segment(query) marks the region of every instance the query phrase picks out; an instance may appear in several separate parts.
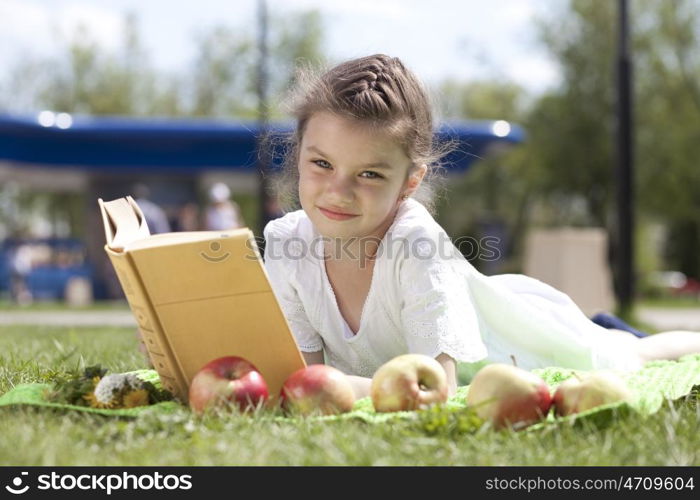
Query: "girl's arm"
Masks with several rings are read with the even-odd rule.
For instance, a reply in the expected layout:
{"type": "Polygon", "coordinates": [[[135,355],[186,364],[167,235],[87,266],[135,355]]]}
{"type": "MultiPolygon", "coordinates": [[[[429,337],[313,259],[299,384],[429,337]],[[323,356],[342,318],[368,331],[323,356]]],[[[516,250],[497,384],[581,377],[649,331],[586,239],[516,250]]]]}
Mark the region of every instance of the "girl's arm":
{"type": "Polygon", "coordinates": [[[355,393],[356,400],[366,397],[370,396],[370,391],[372,379],[359,376],[347,375],[355,393]]]}
{"type": "MultiPolygon", "coordinates": [[[[356,400],[369,396],[371,384],[371,379],[363,377],[350,375],[346,375],[354,391],[356,400]]],[[[324,358],[323,351],[319,351],[315,352],[301,352],[307,365],[318,364],[324,364],[324,358]]]]}
{"type": "Polygon", "coordinates": [[[314,364],[324,364],[324,357],[322,349],[321,351],[311,352],[302,352],[303,357],[307,366],[314,364]]]}
{"type": "MultiPolygon", "coordinates": [[[[443,352],[435,358],[444,368],[447,376],[448,386],[448,396],[454,396],[457,387],[456,376],[456,364],[453,358],[443,352]]],[[[369,378],[351,375],[347,375],[355,393],[356,400],[369,396],[372,380],[369,378]]],[[[323,364],[324,360],[323,351],[315,352],[301,352],[307,365],[316,364],[323,364]]]]}

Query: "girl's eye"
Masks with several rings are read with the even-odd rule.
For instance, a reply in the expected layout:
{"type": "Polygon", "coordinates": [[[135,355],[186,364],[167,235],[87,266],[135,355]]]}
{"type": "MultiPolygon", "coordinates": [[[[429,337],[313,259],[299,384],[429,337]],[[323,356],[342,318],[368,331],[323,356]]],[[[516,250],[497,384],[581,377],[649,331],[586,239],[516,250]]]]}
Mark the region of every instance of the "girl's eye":
{"type": "Polygon", "coordinates": [[[314,160],[311,162],[322,168],[326,168],[330,167],[330,164],[325,160],[314,160]],[[318,163],[321,162],[325,164],[325,166],[318,163]]]}
{"type": "Polygon", "coordinates": [[[368,177],[364,177],[366,178],[371,179],[381,179],[382,177],[381,175],[375,172],[371,171],[364,171],[363,174],[372,174],[368,177]]]}
{"type": "MultiPolygon", "coordinates": [[[[383,176],[373,171],[363,171],[361,175],[367,179],[379,179],[383,178],[383,176]],[[367,176],[363,175],[365,174],[370,174],[367,176]]],[[[317,160],[313,160],[310,162],[323,169],[328,169],[332,166],[325,160],[319,159],[317,160]]]]}

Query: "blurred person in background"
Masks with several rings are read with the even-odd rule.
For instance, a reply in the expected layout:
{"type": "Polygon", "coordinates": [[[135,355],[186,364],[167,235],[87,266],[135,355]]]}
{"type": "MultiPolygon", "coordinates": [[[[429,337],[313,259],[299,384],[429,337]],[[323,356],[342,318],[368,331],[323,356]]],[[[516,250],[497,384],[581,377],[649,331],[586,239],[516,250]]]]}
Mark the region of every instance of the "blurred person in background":
{"type": "Polygon", "coordinates": [[[179,211],[177,220],[178,224],[177,231],[196,231],[200,230],[200,223],[199,219],[200,217],[199,208],[197,204],[193,202],[188,202],[181,207],[179,211]]]}
{"type": "Polygon", "coordinates": [[[231,194],[229,187],[225,184],[220,182],[213,185],[209,191],[209,204],[206,210],[205,217],[205,230],[223,230],[239,228],[244,226],[244,222],[238,204],[229,198],[231,194]]]}
{"type": "Polygon", "coordinates": [[[20,305],[27,305],[33,303],[33,296],[27,285],[27,277],[33,268],[32,250],[30,246],[25,244],[19,244],[10,251],[9,259],[10,265],[10,292],[11,300],[20,305]]]}
{"type": "Polygon", "coordinates": [[[141,183],[137,183],[132,188],[133,195],[136,202],[142,211],[146,219],[150,234],[166,233],[171,231],[170,223],[164,210],[156,204],[150,200],[150,191],[148,187],[141,183]]]}

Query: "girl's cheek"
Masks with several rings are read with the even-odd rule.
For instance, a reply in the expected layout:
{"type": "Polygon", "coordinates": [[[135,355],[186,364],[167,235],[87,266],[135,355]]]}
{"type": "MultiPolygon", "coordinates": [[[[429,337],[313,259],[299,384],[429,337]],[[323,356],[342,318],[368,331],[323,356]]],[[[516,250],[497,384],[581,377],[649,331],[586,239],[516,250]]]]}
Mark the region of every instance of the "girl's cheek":
{"type": "Polygon", "coordinates": [[[301,169],[300,174],[300,182],[311,183],[315,183],[319,181],[318,177],[315,173],[308,170],[301,169]]]}
{"type": "Polygon", "coordinates": [[[319,181],[325,178],[326,176],[324,171],[319,169],[313,169],[305,168],[307,169],[302,169],[300,173],[300,177],[301,177],[316,181],[319,181]]]}
{"type": "Polygon", "coordinates": [[[380,182],[376,181],[372,182],[369,181],[365,182],[357,182],[357,190],[373,196],[385,196],[389,192],[393,190],[389,183],[385,181],[380,182]]]}

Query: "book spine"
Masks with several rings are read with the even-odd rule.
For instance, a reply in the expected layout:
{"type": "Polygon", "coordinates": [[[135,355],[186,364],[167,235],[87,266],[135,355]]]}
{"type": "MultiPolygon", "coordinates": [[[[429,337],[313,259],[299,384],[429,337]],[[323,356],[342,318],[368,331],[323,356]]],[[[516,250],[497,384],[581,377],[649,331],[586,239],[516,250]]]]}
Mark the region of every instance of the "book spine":
{"type": "Polygon", "coordinates": [[[188,390],[188,385],[183,373],[176,365],[174,355],[142,283],[131,257],[128,253],[116,253],[107,251],[132,312],[137,322],[152,363],[159,375],[164,388],[168,390],[184,402],[187,402],[188,390]]]}

